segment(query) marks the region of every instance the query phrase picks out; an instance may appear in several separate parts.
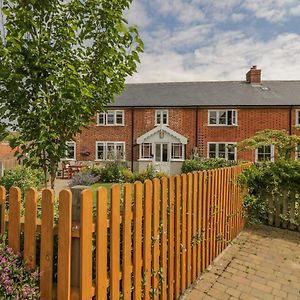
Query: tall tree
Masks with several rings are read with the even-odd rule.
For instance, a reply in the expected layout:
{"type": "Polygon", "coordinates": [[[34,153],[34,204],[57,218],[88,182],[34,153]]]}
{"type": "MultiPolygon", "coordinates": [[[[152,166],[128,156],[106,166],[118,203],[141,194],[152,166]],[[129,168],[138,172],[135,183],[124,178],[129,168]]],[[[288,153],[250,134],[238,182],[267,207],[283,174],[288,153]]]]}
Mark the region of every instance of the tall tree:
{"type": "Polygon", "coordinates": [[[0,53],[0,115],[2,119],[1,128],[10,126],[11,130],[17,130],[19,134],[11,139],[11,147],[19,146],[21,150],[21,155],[26,156],[24,163],[33,167],[42,167],[45,174],[50,174],[53,188],[59,161],[64,157],[67,150],[66,142],[74,138],[81,128],[88,126],[97,111],[103,111],[106,105],[112,101],[115,95],[121,93],[124,87],[126,76],[133,74],[139,61],[139,53],[143,51],[143,44],[135,27],[129,26],[123,16],[124,10],[129,8],[131,0],[4,0],[2,10],[5,16],[5,36],[1,38],[0,53]]]}

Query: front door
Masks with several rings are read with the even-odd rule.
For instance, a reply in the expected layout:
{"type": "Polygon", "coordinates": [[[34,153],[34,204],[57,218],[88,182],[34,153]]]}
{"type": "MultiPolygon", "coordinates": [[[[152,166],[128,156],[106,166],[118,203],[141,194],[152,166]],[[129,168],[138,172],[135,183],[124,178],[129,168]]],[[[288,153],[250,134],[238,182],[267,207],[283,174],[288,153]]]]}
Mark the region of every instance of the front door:
{"type": "Polygon", "coordinates": [[[155,146],[155,158],[154,156],[155,162],[155,168],[157,171],[161,171],[167,173],[165,174],[169,174],[170,172],[170,156],[169,143],[156,143],[155,146]]]}

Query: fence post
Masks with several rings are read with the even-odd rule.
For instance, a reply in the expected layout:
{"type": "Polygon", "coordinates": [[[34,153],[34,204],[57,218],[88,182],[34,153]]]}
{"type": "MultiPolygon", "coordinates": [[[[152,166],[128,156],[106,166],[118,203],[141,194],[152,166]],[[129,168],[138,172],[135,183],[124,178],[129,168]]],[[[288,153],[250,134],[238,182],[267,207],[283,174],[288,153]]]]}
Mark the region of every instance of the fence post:
{"type": "MultiPolygon", "coordinates": [[[[78,292],[79,291],[80,285],[80,236],[78,233],[78,236],[74,237],[72,237],[71,246],[71,287],[78,288],[78,292]]],[[[71,188],[72,196],[72,231],[76,231],[75,230],[79,233],[80,231],[80,219],[81,207],[80,203],[81,199],[81,192],[87,188],[86,186],[75,186],[71,188]]]]}

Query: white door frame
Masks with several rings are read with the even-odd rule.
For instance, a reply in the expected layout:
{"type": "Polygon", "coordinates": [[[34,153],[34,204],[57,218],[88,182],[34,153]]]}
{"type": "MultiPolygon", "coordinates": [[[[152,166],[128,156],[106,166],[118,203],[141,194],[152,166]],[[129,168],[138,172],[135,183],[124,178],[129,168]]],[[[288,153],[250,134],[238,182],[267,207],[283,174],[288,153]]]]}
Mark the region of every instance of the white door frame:
{"type": "Polygon", "coordinates": [[[170,169],[171,153],[170,145],[172,145],[168,142],[163,142],[163,141],[161,142],[154,142],[153,145],[153,162],[156,171],[160,171],[170,174],[170,169]],[[163,145],[167,145],[167,160],[165,161],[163,161],[163,145]],[[156,158],[156,155],[157,145],[160,145],[160,158],[158,162],[156,158]]]}

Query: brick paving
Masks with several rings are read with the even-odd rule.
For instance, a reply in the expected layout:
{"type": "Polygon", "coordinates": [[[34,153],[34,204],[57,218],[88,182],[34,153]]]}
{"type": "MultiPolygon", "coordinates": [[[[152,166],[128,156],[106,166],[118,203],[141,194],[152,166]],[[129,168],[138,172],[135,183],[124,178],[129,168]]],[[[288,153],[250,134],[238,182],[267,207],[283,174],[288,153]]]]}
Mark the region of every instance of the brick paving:
{"type": "Polygon", "coordinates": [[[300,233],[264,226],[246,228],[219,257],[214,262],[207,272],[202,275],[190,290],[189,289],[181,299],[187,300],[210,299],[218,299],[222,300],[231,299],[243,299],[247,300],[256,299],[277,299],[300,300],[300,233]]]}

